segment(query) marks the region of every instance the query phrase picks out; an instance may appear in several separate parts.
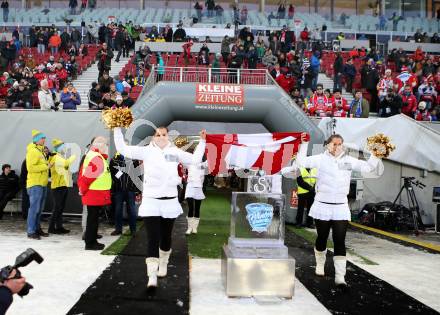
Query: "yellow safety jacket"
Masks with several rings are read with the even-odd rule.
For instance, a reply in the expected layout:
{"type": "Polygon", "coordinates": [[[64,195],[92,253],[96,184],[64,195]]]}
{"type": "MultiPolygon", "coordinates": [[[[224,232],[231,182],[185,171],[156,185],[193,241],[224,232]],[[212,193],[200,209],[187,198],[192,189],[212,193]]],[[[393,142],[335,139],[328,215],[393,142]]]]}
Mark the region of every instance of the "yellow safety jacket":
{"type": "MultiPolygon", "coordinates": [[[[316,182],[317,173],[317,169],[316,168],[312,168],[309,173],[306,168],[300,168],[301,176],[305,182],[309,184],[311,186],[315,186],[316,182]]],[[[298,186],[298,190],[297,193],[300,194],[304,194],[309,192],[308,190],[298,186]]]]}
{"type": "Polygon", "coordinates": [[[89,151],[84,159],[82,171],[84,175],[84,173],[87,168],[90,161],[96,157],[97,157],[101,158],[103,162],[104,168],[103,172],[96,178],[90,186],[89,189],[92,190],[110,190],[112,185],[112,181],[111,174],[109,170],[109,166],[107,161],[106,160],[102,155],[98,153],[93,151],[89,151]]]}
{"type": "Polygon", "coordinates": [[[61,187],[71,187],[72,185],[71,172],[70,174],[69,168],[72,163],[77,157],[74,155],[67,159],[63,158],[58,152],[56,155],[52,156],[48,161],[53,164],[50,170],[51,172],[51,189],[55,189],[61,187]]]}

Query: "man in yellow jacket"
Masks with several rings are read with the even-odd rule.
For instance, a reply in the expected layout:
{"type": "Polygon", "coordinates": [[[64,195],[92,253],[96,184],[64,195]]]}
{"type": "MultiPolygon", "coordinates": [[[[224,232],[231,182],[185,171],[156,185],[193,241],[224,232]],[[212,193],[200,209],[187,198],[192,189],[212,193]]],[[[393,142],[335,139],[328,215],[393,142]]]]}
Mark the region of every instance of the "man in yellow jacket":
{"type": "Polygon", "coordinates": [[[312,226],[313,220],[308,214],[313,203],[315,194],[315,187],[317,175],[317,168],[308,169],[304,168],[299,168],[300,176],[297,177],[298,192],[298,206],[296,218],[296,225],[300,227],[304,226],[303,221],[304,213],[306,209],[306,222],[305,226],[310,227],[312,226]]]}
{"type": "Polygon", "coordinates": [[[66,234],[71,232],[63,227],[62,215],[65,208],[68,192],[68,187],[72,186],[71,174],[69,168],[77,156],[73,155],[67,159],[62,155],[64,146],[64,142],[56,138],[52,140],[52,145],[54,154],[50,157],[49,161],[52,166],[50,169],[51,175],[51,187],[54,203],[52,214],[50,219],[48,233],[55,234],[66,234]]]}
{"type": "Polygon", "coordinates": [[[40,219],[42,210],[44,207],[47,194],[47,188],[49,171],[50,165],[43,152],[46,136],[40,131],[36,130],[32,130],[32,136],[33,142],[27,146],[26,161],[26,165],[28,173],[27,175],[26,186],[29,197],[30,203],[27,221],[27,233],[29,238],[36,239],[40,239],[40,236],[48,236],[48,234],[42,231],[40,224],[40,219]]]}

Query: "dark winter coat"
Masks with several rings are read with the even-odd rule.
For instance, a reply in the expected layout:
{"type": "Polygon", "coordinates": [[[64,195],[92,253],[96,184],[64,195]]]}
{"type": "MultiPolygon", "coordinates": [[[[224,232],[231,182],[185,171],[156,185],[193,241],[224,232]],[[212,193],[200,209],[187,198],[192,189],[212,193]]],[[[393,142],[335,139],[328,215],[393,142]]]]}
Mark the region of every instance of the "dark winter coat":
{"type": "Polygon", "coordinates": [[[135,172],[135,168],[138,168],[139,164],[139,161],[126,159],[120,153],[111,159],[110,164],[110,170],[112,177],[112,192],[125,191],[140,192],[140,191],[130,177],[129,174],[133,174],[135,172]],[[122,174],[118,179],[116,175],[119,171],[121,167],[123,169],[122,174]]]}
{"type": "Polygon", "coordinates": [[[5,172],[0,175],[0,191],[5,192],[10,192],[14,193],[18,192],[20,188],[19,183],[19,178],[15,173],[15,171],[11,170],[9,174],[5,176],[5,172]]]}

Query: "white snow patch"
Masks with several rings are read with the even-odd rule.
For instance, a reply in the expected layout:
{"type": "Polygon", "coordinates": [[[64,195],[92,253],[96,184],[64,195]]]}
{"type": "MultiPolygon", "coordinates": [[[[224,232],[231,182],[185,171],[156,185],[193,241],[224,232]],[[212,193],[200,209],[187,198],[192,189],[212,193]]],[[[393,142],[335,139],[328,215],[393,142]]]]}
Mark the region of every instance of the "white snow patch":
{"type": "MultiPolygon", "coordinates": [[[[84,245],[80,233],[71,233],[71,235],[51,235],[41,240],[32,240],[27,238],[25,232],[2,232],[0,242],[0,267],[15,263],[15,257],[28,248],[34,248],[45,260],[39,265],[35,261],[25,267],[20,269],[25,279],[35,287],[22,299],[15,294],[14,301],[6,314],[10,315],[57,315],[66,314],[78,300],[82,294],[100,275],[113,260],[114,256],[101,255],[99,251],[84,251],[84,245]]],[[[110,233],[106,233],[99,241],[107,246],[113,242],[117,237],[106,236],[110,233]]]]}
{"type": "Polygon", "coordinates": [[[294,296],[291,300],[287,299],[280,299],[275,303],[258,303],[254,298],[227,298],[221,279],[221,259],[193,259],[190,275],[190,315],[225,315],[256,315],[303,314],[312,315],[317,314],[331,314],[296,278],[294,296]]]}

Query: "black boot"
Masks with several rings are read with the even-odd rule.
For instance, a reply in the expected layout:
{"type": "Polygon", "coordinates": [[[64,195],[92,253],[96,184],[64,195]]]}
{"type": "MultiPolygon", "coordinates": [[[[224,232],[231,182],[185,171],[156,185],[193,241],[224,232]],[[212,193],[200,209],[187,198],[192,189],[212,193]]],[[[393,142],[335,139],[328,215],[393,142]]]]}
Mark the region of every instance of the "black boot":
{"type": "Polygon", "coordinates": [[[41,228],[41,227],[37,230],[36,234],[38,234],[40,236],[44,237],[48,237],[49,235],[49,234],[44,232],[41,228]]]}
{"type": "Polygon", "coordinates": [[[56,232],[59,234],[66,234],[70,233],[70,230],[64,228],[64,227],[60,227],[62,228],[56,229],[56,232]]]}
{"type": "Polygon", "coordinates": [[[97,242],[96,243],[90,244],[86,244],[85,246],[85,250],[103,250],[105,247],[105,245],[97,242]]]}

